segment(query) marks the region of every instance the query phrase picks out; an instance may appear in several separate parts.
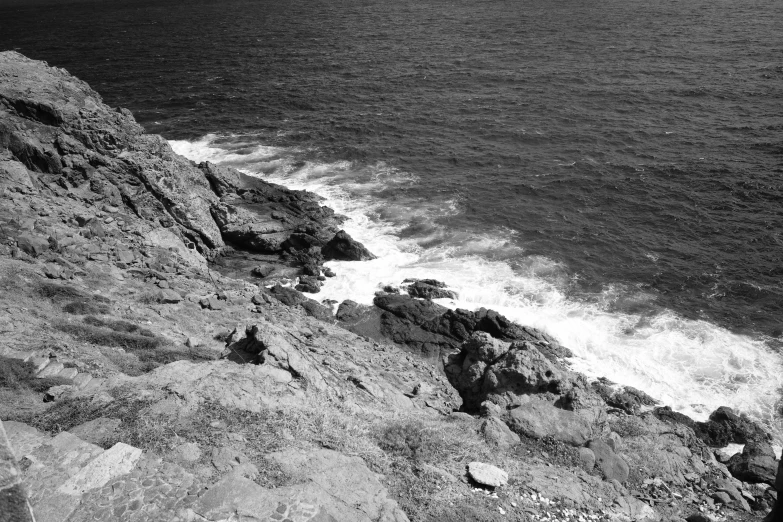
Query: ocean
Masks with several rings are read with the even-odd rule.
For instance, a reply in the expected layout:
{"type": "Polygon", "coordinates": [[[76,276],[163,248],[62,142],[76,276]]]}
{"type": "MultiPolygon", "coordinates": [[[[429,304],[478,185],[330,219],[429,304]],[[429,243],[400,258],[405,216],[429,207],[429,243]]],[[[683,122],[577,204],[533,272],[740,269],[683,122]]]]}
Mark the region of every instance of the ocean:
{"type": "Polygon", "coordinates": [[[149,132],[163,134],[178,152],[194,160],[220,162],[285,185],[314,191],[349,219],[345,228],[380,258],[370,262],[329,264],[338,273],[315,298],[370,302],[378,287],[412,277],[439,278],[460,294],[450,307],[491,307],[520,322],[548,331],[575,352],[574,369],[642,389],[674,408],[702,420],[720,404],[751,415],[781,436],[781,386],[783,382],[783,44],[780,34],[783,4],[774,1],[570,0],[398,0],[282,1],[260,0],[119,0],[23,5],[0,1],[0,46],[63,68],[91,84],[109,104],[129,108],[149,132]]]}

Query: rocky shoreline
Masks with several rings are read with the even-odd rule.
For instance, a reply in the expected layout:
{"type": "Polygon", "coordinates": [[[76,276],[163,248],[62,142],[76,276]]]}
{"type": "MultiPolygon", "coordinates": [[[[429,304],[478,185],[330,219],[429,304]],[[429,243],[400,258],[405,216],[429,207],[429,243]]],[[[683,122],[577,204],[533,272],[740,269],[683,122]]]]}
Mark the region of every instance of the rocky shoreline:
{"type": "Polygon", "coordinates": [[[587,379],[569,368],[570,351],[551,335],[514,323],[492,310],[449,310],[432,300],[455,295],[443,282],[424,279],[379,288],[372,306],[316,300],[322,281],[334,274],[323,264],[330,259],[362,261],[375,256],[340,229],[343,220],[311,193],[290,190],[211,163],[195,164],[174,153],[162,137],[146,134],[127,109],[110,109],[88,85],[63,71],[12,52],[0,53],[0,277],[3,339],[0,343],[0,447],[0,520],[76,521],[87,520],[273,520],[318,521],[493,520],[732,521],[758,520],[773,508],[780,485],[770,436],[759,425],[722,407],[705,422],[694,422],[635,389],[587,379]],[[730,457],[720,450],[729,444],[744,444],[743,451],[730,457]]]}

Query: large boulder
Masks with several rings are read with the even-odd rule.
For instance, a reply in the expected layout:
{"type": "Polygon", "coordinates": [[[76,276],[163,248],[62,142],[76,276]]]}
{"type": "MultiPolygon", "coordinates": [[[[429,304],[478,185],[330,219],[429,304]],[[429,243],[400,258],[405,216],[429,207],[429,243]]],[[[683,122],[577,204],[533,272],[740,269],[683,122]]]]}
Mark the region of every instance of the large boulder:
{"type": "Polygon", "coordinates": [[[698,422],[683,414],[672,410],[668,407],[660,407],[653,410],[654,415],[660,419],[675,424],[680,424],[691,428],[700,439],[709,446],[720,448],[732,443],[743,444],[753,441],[770,441],[770,435],[759,425],[743,415],[737,415],[731,408],[723,406],[713,411],[706,422],[698,422]]]}
{"type": "Polygon", "coordinates": [[[550,438],[575,446],[582,446],[593,438],[596,431],[589,421],[575,412],[560,409],[543,400],[532,400],[527,403],[506,412],[503,419],[512,430],[518,434],[537,439],[550,438]]]}
{"type": "Polygon", "coordinates": [[[359,242],[355,240],[343,230],[339,230],[321,249],[324,259],[328,260],[357,261],[371,260],[377,258],[365,247],[359,242]]]}
{"type": "Polygon", "coordinates": [[[509,343],[497,339],[485,332],[475,332],[462,346],[460,352],[449,356],[445,366],[446,376],[463,398],[463,409],[470,412],[478,411],[483,401],[490,401],[504,409],[524,401],[521,397],[536,394],[543,395],[552,402],[569,409],[577,409],[602,405],[603,401],[590,388],[584,377],[563,368],[543,355],[539,349],[540,343],[526,341],[509,343]]]}
{"type": "Polygon", "coordinates": [[[744,416],[738,415],[730,408],[723,406],[714,411],[707,422],[698,422],[694,429],[697,435],[709,445],[715,447],[723,447],[730,443],[745,444],[751,441],[769,441],[770,437],[761,426],[744,416]]]}
{"type": "Polygon", "coordinates": [[[775,491],[777,494],[777,499],[774,504],[773,508],[769,514],[764,518],[763,522],[783,522],[783,498],[781,498],[781,493],[783,493],[783,455],[781,455],[781,459],[778,464],[775,482],[773,486],[775,491]]]}
{"type": "Polygon", "coordinates": [[[616,454],[609,444],[601,440],[593,440],[588,443],[587,448],[591,450],[595,456],[596,463],[602,471],[607,481],[616,480],[621,483],[625,482],[629,478],[630,469],[628,463],[616,454]]]}
{"type": "Polygon", "coordinates": [[[450,310],[429,300],[418,299],[405,295],[386,293],[375,297],[373,304],[384,312],[376,315],[380,335],[399,344],[407,345],[415,351],[430,354],[449,352],[460,349],[462,343],[469,339],[473,333],[479,331],[488,333],[494,337],[506,341],[527,341],[534,342],[542,354],[553,362],[572,355],[570,351],[548,335],[532,328],[520,326],[494,311],[483,308],[473,312],[461,309],[450,310]]]}
{"type": "Polygon", "coordinates": [[[727,466],[732,475],[744,482],[753,483],[765,483],[771,485],[775,485],[775,478],[778,466],[774,451],[771,445],[765,441],[752,441],[746,444],[741,454],[734,455],[728,462],[727,466]]]}

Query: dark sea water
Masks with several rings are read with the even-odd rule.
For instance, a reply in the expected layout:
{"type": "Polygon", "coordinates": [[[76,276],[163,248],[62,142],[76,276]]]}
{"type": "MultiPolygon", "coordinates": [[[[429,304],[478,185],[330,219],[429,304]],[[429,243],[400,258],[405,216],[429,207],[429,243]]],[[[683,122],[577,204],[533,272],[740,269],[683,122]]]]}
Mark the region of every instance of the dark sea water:
{"type": "Polygon", "coordinates": [[[561,337],[584,361],[580,369],[639,386],[697,416],[720,404],[729,403],[772,425],[778,419],[783,332],[783,6],[780,1],[492,0],[487,1],[377,0],[312,1],[230,0],[119,0],[0,8],[0,46],[64,68],[90,83],[109,104],[130,108],[146,129],[174,140],[175,149],[194,159],[221,161],[290,185],[321,191],[333,206],[351,216],[355,233],[382,254],[380,262],[361,268],[342,266],[343,280],[324,292],[367,300],[376,284],[413,274],[439,276],[460,290],[463,307],[486,304],[561,337]]]}

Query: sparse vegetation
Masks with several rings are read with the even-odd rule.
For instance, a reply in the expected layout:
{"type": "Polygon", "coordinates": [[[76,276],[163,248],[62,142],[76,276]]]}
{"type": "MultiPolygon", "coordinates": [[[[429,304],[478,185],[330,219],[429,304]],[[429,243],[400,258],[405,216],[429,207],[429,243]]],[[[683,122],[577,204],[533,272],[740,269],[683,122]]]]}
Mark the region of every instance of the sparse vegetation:
{"type": "Polygon", "coordinates": [[[84,318],[84,322],[92,326],[108,328],[116,332],[134,334],[152,338],[156,336],[150,331],[130,322],[119,320],[102,320],[93,316],[88,316],[84,318]]]}
{"type": "Polygon", "coordinates": [[[63,307],[63,311],[66,313],[76,315],[86,315],[101,314],[101,315],[110,313],[110,309],[106,304],[100,303],[96,303],[81,299],[67,303],[63,307]]]}
{"type": "Polygon", "coordinates": [[[135,352],[151,350],[157,348],[163,344],[163,340],[159,338],[115,331],[107,328],[71,323],[60,323],[57,328],[82,341],[102,346],[113,347],[119,347],[131,352],[135,352]]]}
{"type": "Polygon", "coordinates": [[[4,389],[14,391],[23,391],[28,390],[37,393],[45,392],[49,387],[70,383],[64,379],[55,377],[43,378],[38,379],[35,375],[35,366],[30,362],[25,362],[20,360],[0,356],[0,389],[4,389]]]}
{"type": "Polygon", "coordinates": [[[391,455],[405,457],[414,461],[424,461],[435,456],[439,453],[438,446],[442,443],[435,431],[426,427],[420,420],[409,420],[405,421],[396,421],[382,428],[378,436],[379,447],[391,455]]]}

